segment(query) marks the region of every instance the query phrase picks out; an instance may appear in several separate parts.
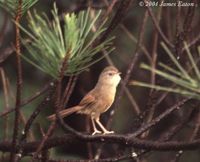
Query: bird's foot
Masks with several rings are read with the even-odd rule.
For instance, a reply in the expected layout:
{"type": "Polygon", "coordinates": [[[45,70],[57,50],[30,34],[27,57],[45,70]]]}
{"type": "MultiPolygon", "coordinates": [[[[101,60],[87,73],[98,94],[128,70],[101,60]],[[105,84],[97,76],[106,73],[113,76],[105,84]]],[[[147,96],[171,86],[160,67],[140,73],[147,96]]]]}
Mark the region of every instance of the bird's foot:
{"type": "Polygon", "coordinates": [[[91,134],[93,135],[97,134],[101,134],[102,132],[98,130],[96,130],[91,134]]]}
{"type": "Polygon", "coordinates": [[[109,131],[107,130],[102,133],[104,134],[113,134],[115,132],[113,131],[109,131]]]}

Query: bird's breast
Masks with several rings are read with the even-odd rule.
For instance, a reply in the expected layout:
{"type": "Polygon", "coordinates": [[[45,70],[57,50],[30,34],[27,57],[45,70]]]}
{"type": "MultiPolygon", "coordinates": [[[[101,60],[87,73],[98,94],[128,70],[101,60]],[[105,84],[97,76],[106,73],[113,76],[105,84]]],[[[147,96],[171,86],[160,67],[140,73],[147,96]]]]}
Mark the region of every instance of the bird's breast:
{"type": "Polygon", "coordinates": [[[98,108],[101,113],[107,111],[111,106],[114,101],[115,98],[116,88],[114,89],[108,89],[110,88],[106,89],[102,95],[98,96],[99,100],[101,100],[100,102],[102,103],[100,107],[98,108]]]}
{"type": "Polygon", "coordinates": [[[93,95],[95,100],[84,109],[79,112],[79,113],[91,115],[98,117],[103,113],[108,110],[111,106],[114,100],[116,91],[116,87],[108,86],[96,86],[91,93],[92,97],[93,95]]]}

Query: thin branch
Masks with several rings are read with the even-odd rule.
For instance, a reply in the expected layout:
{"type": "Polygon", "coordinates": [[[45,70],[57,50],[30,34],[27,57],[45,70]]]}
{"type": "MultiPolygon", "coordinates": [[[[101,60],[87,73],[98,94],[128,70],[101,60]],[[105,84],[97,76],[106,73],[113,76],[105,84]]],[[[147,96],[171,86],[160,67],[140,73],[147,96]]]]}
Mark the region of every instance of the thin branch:
{"type": "MultiPolygon", "coordinates": [[[[23,132],[22,130],[22,134],[19,142],[18,154],[21,154],[22,155],[24,150],[21,148],[22,142],[23,144],[26,140],[27,142],[27,137],[30,129],[32,125],[32,124],[41,111],[41,110],[45,108],[45,107],[49,102],[51,98],[52,89],[47,97],[45,97],[45,98],[37,107],[33,112],[26,123],[23,132]]],[[[54,87],[51,88],[54,89],[54,87]]]]}
{"type": "MultiPolygon", "coordinates": [[[[0,74],[2,82],[3,90],[3,94],[4,98],[3,101],[4,99],[5,111],[9,106],[9,96],[8,87],[9,85],[7,83],[7,78],[6,76],[3,68],[0,68],[0,74]]],[[[3,129],[4,131],[2,132],[3,136],[3,139],[4,141],[7,140],[8,136],[8,132],[9,128],[8,125],[9,123],[8,118],[9,120],[8,116],[5,116],[3,120],[3,129]]],[[[4,160],[5,156],[2,152],[1,159],[1,161],[6,161],[4,160]]]]}
{"type": "Polygon", "coordinates": [[[67,85],[63,94],[63,96],[61,100],[61,102],[64,106],[65,104],[64,105],[66,98],[66,97],[68,94],[71,84],[72,84],[73,76],[70,76],[68,81],[67,85]]]}
{"type": "Polygon", "coordinates": [[[70,97],[76,84],[78,77],[78,75],[74,76],[72,76],[72,80],[71,80],[69,85],[69,82],[65,90],[66,93],[64,93],[62,98],[64,99],[60,102],[63,104],[64,107],[68,102],[70,97]]]}
{"type": "Polygon", "coordinates": [[[187,115],[186,115],[179,121],[176,122],[179,124],[173,125],[167,130],[166,131],[166,132],[161,135],[159,140],[162,141],[167,141],[171,139],[180,132],[183,128],[187,126],[187,122],[188,124],[194,117],[195,109],[198,107],[190,107],[192,108],[188,111],[187,115]]]}
{"type": "Polygon", "coordinates": [[[106,3],[107,9],[105,14],[104,15],[105,18],[109,16],[113,9],[113,8],[118,1],[119,0],[112,0],[112,1],[109,6],[108,3],[106,3]]]}
{"type": "Polygon", "coordinates": [[[4,16],[3,25],[0,31],[0,44],[2,44],[2,42],[6,29],[8,22],[8,15],[5,11],[4,16]]]}
{"type": "MultiPolygon", "coordinates": [[[[32,162],[36,160],[38,156],[38,154],[42,151],[44,150],[42,150],[46,144],[47,140],[48,142],[49,137],[51,137],[56,127],[56,122],[52,122],[48,129],[46,134],[44,135],[46,136],[43,136],[42,140],[39,142],[34,152],[34,153],[33,157],[32,162]]],[[[23,153],[27,152],[26,151],[26,148],[23,148],[22,146],[23,153]]]]}
{"type": "MultiPolygon", "coordinates": [[[[150,122],[153,118],[156,108],[155,104],[156,100],[155,98],[156,94],[156,90],[155,92],[152,88],[149,93],[149,97],[147,103],[147,109],[149,109],[149,111],[147,112],[149,112],[146,116],[146,121],[145,121],[146,123],[150,122]]],[[[156,69],[157,56],[157,52],[155,51],[157,51],[158,43],[158,34],[155,29],[154,32],[153,37],[152,52],[152,56],[151,67],[152,69],[156,69]]],[[[162,8],[163,7],[159,6],[157,16],[156,18],[158,23],[159,23],[161,18],[162,12],[162,8]]],[[[154,71],[152,71],[151,74],[151,82],[150,80],[151,85],[155,85],[156,80],[156,76],[154,71]]],[[[146,133],[141,136],[144,138],[144,136],[147,136],[149,132],[144,132],[146,133]]]]}
{"type": "Polygon", "coordinates": [[[143,0],[146,5],[145,6],[147,7],[148,11],[149,14],[155,27],[162,38],[166,44],[170,46],[172,49],[174,46],[164,34],[159,25],[155,17],[151,8],[147,3],[149,0],[143,0]]]}
{"type": "Polygon", "coordinates": [[[167,7],[162,10],[164,10],[162,18],[166,21],[164,21],[164,25],[166,28],[165,27],[166,32],[166,36],[169,40],[171,42],[173,38],[173,33],[172,35],[173,28],[171,26],[172,23],[174,23],[172,19],[171,20],[171,15],[170,15],[172,11],[170,7],[167,7]]]}
{"type": "MultiPolygon", "coordinates": [[[[62,107],[61,98],[62,78],[63,80],[64,72],[66,71],[68,58],[70,55],[71,50],[70,47],[66,54],[63,60],[61,68],[59,74],[58,79],[56,84],[55,95],[55,103],[54,108],[55,106],[56,117],[60,116],[59,115],[59,111],[60,111],[62,107]]],[[[44,147],[45,143],[48,139],[52,135],[54,130],[55,130],[57,124],[56,120],[55,122],[52,122],[48,130],[46,135],[43,138],[35,153],[34,152],[33,161],[36,160],[39,153],[42,149],[44,147]]]]}
{"type": "Polygon", "coordinates": [[[76,76],[74,76],[73,80],[68,92],[67,96],[65,98],[63,106],[65,106],[68,102],[72,93],[77,82],[78,76],[77,74],[76,76]]]}
{"type": "MultiPolygon", "coordinates": [[[[138,42],[135,36],[122,24],[120,24],[120,27],[129,38],[135,43],[137,43],[138,42]]],[[[147,58],[149,62],[150,64],[152,60],[152,59],[150,54],[146,48],[143,44],[139,44],[140,50],[144,53],[147,58]]]]}
{"type": "MultiPolygon", "coordinates": [[[[194,39],[187,43],[190,43],[188,44],[188,48],[189,48],[197,43],[200,39],[200,32],[194,39]]],[[[182,53],[183,52],[186,50],[185,45],[182,49],[182,53]]]]}
{"type": "Polygon", "coordinates": [[[119,23],[120,25],[120,23],[124,17],[124,16],[127,12],[129,8],[133,1],[134,0],[122,0],[121,3],[120,3],[115,15],[112,20],[106,31],[104,33],[100,39],[100,42],[104,41],[109,35],[114,30],[119,23]]]}
{"type": "MultiPolygon", "coordinates": [[[[135,51],[134,50],[134,55],[128,68],[126,72],[126,75],[125,75],[123,84],[121,90],[120,88],[119,95],[117,97],[115,106],[119,104],[120,100],[123,95],[124,91],[124,88],[123,87],[125,87],[129,80],[134,67],[139,58],[139,50],[140,44],[142,44],[145,28],[145,27],[147,20],[148,16],[147,11],[145,11],[144,16],[140,30],[140,32],[138,40],[135,51]]],[[[110,116],[110,119],[108,123],[110,123],[112,119],[112,116],[110,116]]],[[[139,108],[136,113],[139,114],[140,112],[139,108]]]]}
{"type": "MultiPolygon", "coordinates": [[[[200,116],[199,105],[198,105],[196,114],[195,118],[196,117],[194,122],[195,124],[195,126],[189,138],[189,141],[193,141],[197,136],[200,129],[200,116]]],[[[181,157],[182,156],[184,152],[182,151],[178,151],[175,156],[171,161],[172,162],[178,162],[181,157]]]]}
{"type": "Polygon", "coordinates": [[[160,120],[164,119],[166,117],[170,114],[177,109],[179,109],[181,105],[182,106],[184,104],[186,104],[184,103],[190,100],[188,99],[184,99],[180,101],[176,104],[170,108],[165,111],[150,122],[151,123],[146,124],[140,128],[132,134],[131,133],[131,137],[136,137],[140,135],[147,130],[153,126],[160,122],[160,120]]]}
{"type": "MultiPolygon", "coordinates": [[[[194,109],[196,108],[192,107],[191,108],[187,116],[183,116],[185,117],[180,121],[182,122],[178,122],[178,124],[174,126],[174,124],[170,129],[166,130],[166,133],[161,135],[159,139],[157,140],[161,142],[162,142],[171,140],[174,136],[178,134],[178,131],[179,133],[181,129],[185,127],[186,123],[190,122],[193,118],[194,115],[193,114],[195,110],[194,109]]],[[[152,154],[150,153],[154,153],[150,150],[146,150],[141,153],[140,154],[140,158],[143,158],[144,155],[148,154],[148,156],[152,154]]]]}
{"type": "Polygon", "coordinates": [[[10,46],[11,47],[7,47],[6,49],[0,51],[1,55],[0,56],[0,63],[2,63],[15,51],[14,47],[10,46]]]}
{"type": "MultiPolygon", "coordinates": [[[[20,108],[21,108],[26,105],[33,101],[34,100],[39,97],[46,92],[48,91],[51,86],[54,86],[54,84],[51,80],[51,82],[44,86],[41,90],[37,91],[34,95],[29,97],[29,98],[22,100],[21,103],[20,108]]],[[[16,108],[8,108],[8,110],[4,110],[6,111],[0,113],[0,117],[2,117],[16,110],[14,109],[16,108]]]]}
{"type": "MultiPolygon", "coordinates": [[[[12,140],[13,150],[11,153],[10,157],[10,161],[12,162],[16,162],[18,161],[20,157],[16,155],[18,144],[18,133],[19,129],[20,109],[21,101],[22,83],[22,69],[21,60],[20,39],[20,30],[18,25],[16,25],[15,26],[16,38],[15,43],[16,53],[17,71],[17,85],[16,98],[15,111],[14,128],[12,140]]],[[[15,18],[16,24],[19,24],[22,14],[22,0],[18,0],[18,4],[17,13],[15,18]]]]}
{"type": "MultiPolygon", "coordinates": [[[[126,154],[124,155],[119,155],[115,157],[100,159],[97,160],[95,159],[79,160],[70,160],[70,162],[118,162],[122,160],[126,160],[130,159],[133,161],[131,162],[136,162],[136,160],[134,156],[134,154],[130,154],[126,155],[126,154]]],[[[69,160],[48,160],[50,161],[46,161],[49,162],[69,162],[69,160]]]]}
{"type": "MultiPolygon", "coordinates": [[[[177,31],[176,34],[177,38],[176,39],[176,53],[179,58],[180,56],[184,50],[183,46],[183,42],[186,41],[187,41],[190,31],[191,32],[193,17],[194,19],[195,9],[197,7],[193,6],[189,6],[188,9],[187,13],[184,20],[183,27],[183,31],[179,33],[177,31]]],[[[178,6],[179,11],[178,9],[178,13],[177,24],[180,20],[180,12],[181,8],[179,7],[178,6]]],[[[193,3],[197,1],[193,0],[192,0],[193,3]]]]}

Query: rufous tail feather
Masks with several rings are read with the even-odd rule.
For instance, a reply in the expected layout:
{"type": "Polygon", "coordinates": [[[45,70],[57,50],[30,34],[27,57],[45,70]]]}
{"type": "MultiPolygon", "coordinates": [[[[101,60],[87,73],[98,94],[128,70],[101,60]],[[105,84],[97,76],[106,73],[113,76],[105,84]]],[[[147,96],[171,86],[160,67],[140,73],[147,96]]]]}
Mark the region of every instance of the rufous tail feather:
{"type": "MultiPolygon", "coordinates": [[[[62,118],[66,117],[67,116],[80,110],[84,107],[80,106],[73,106],[75,107],[68,108],[59,112],[59,114],[61,117],[62,118]]],[[[55,121],[56,119],[56,114],[53,114],[47,117],[47,119],[51,121],[55,121]]]]}

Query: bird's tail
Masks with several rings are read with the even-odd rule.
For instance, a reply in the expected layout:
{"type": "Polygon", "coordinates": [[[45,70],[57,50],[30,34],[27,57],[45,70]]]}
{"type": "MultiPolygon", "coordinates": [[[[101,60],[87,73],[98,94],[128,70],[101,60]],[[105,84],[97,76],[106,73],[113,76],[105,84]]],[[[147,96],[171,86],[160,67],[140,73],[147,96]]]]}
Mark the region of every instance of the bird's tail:
{"type": "MultiPolygon", "coordinates": [[[[61,111],[60,110],[59,115],[63,118],[69,115],[82,109],[84,107],[80,106],[75,106],[61,111]]],[[[56,119],[56,114],[53,114],[47,117],[47,119],[51,121],[55,121],[56,119]]]]}

